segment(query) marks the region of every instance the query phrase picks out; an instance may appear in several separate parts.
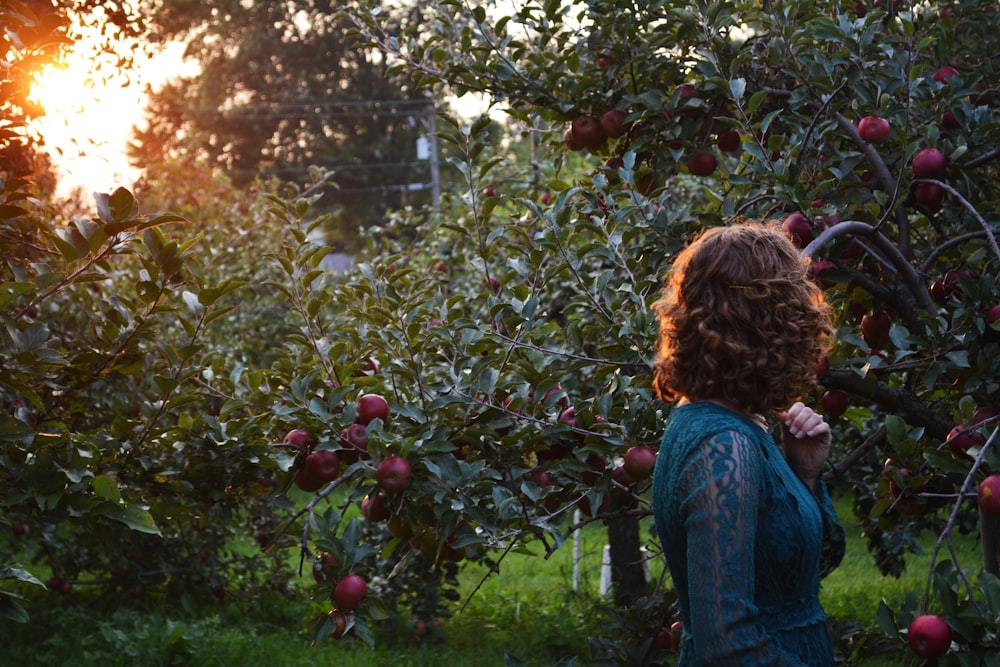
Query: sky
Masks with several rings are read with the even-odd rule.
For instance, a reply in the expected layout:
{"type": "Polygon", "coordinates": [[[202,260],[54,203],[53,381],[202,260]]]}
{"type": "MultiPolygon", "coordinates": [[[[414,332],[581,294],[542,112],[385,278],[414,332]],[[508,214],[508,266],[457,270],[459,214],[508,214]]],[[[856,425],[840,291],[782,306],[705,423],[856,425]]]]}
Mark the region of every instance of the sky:
{"type": "Polygon", "coordinates": [[[138,65],[127,79],[123,74],[105,81],[91,75],[86,46],[69,55],[64,69],[46,68],[32,94],[46,110],[46,115],[31,123],[45,139],[45,146],[61,179],[56,195],[64,196],[76,188],[82,189],[85,195],[94,192],[110,192],[120,186],[132,188],[139,172],[129,165],[125,153],[133,125],[143,125],[142,113],[147,86],[158,89],[168,77],[196,71],[196,65],[184,62],[181,56],[183,45],[168,45],[161,53],[150,59],[141,58],[138,65]]]}

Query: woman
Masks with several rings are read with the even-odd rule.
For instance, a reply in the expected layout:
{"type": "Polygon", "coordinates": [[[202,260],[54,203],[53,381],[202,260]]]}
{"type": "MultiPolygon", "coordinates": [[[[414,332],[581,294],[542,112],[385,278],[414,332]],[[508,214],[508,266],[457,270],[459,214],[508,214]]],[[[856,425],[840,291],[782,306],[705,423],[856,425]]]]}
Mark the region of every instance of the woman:
{"type": "Polygon", "coordinates": [[[815,367],[832,335],[827,305],[820,289],[807,277],[808,263],[778,227],[739,222],[704,232],[677,256],[655,309],[660,319],[660,341],[654,370],[656,395],[677,404],[671,411],[662,440],[654,476],[653,501],[655,521],[676,591],[683,628],[678,665],[834,665],[833,652],[818,594],[820,579],[841,561],[845,539],[820,475],[831,441],[829,426],[819,414],[795,399],[815,386],[815,367]],[[782,430],[783,453],[769,434],[767,415],[772,415],[782,430]]]}

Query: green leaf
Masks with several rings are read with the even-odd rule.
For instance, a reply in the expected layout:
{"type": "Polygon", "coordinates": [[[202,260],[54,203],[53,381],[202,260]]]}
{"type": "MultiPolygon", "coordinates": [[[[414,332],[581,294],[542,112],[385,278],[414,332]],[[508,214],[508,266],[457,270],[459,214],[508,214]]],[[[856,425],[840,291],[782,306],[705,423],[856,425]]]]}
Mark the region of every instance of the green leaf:
{"type": "Polygon", "coordinates": [[[0,441],[27,441],[35,435],[35,430],[28,424],[10,415],[0,414],[0,441]]]}
{"type": "Polygon", "coordinates": [[[19,567],[9,566],[2,566],[0,569],[0,579],[15,579],[21,582],[44,586],[42,582],[29,572],[19,567]]]}
{"type": "Polygon", "coordinates": [[[99,475],[93,478],[92,483],[95,492],[97,496],[111,500],[117,503],[120,501],[120,491],[115,481],[103,475],[99,475]]]}
{"type": "Polygon", "coordinates": [[[956,366],[960,368],[968,368],[970,367],[968,355],[968,350],[957,350],[948,353],[944,356],[956,366]]]}
{"type": "Polygon", "coordinates": [[[27,623],[30,618],[26,610],[19,604],[2,591],[0,591],[0,618],[19,623],[27,623]]]}
{"type": "Polygon", "coordinates": [[[895,638],[899,635],[899,630],[896,624],[895,616],[883,598],[879,603],[877,610],[876,616],[878,624],[884,633],[895,638]]]}
{"type": "Polygon", "coordinates": [[[746,88],[746,81],[742,78],[732,79],[729,83],[730,92],[734,101],[740,101],[744,96],[746,88]]]}
{"type": "Polygon", "coordinates": [[[130,504],[125,507],[124,511],[108,515],[108,517],[124,524],[136,531],[150,534],[161,535],[161,532],[149,512],[135,505],[130,504]]]}

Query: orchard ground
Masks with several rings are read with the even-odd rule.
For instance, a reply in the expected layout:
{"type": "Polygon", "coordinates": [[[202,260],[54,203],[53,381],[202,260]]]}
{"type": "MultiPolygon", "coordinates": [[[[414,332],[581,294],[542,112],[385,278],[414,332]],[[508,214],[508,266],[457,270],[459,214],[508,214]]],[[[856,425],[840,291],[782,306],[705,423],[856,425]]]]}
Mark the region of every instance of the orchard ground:
{"type": "MultiPolygon", "coordinates": [[[[334,658],[344,667],[364,667],[389,664],[418,666],[447,665],[505,666],[505,654],[525,665],[552,665],[575,656],[578,664],[586,664],[590,656],[587,639],[602,626],[607,600],[598,595],[603,544],[606,534],[598,524],[581,531],[579,589],[572,590],[574,545],[571,541],[546,560],[535,547],[510,553],[500,564],[500,574],[486,578],[483,566],[471,563],[464,567],[460,578],[462,598],[454,615],[433,628],[407,622],[403,627],[375,629],[376,646],[373,651],[359,641],[331,639],[311,647],[311,633],[301,620],[327,611],[328,601],[305,599],[314,589],[307,571],[299,594],[288,596],[276,592],[245,597],[234,591],[224,599],[207,606],[194,603],[171,607],[154,598],[112,611],[98,607],[98,600],[77,592],[74,604],[54,592],[32,604],[32,621],[25,625],[8,624],[0,667],[26,667],[61,664],[150,666],[169,665],[307,665],[334,658]]],[[[926,530],[916,546],[921,552],[910,557],[905,575],[899,578],[877,574],[849,500],[844,494],[837,501],[838,514],[849,533],[846,559],[823,583],[821,597],[836,633],[847,636],[860,626],[877,633],[877,605],[882,598],[895,608],[909,592],[922,590],[935,537],[926,530]]],[[[905,647],[886,643],[887,653],[846,663],[869,666],[906,664],[905,647]]],[[[978,541],[965,535],[956,543],[962,564],[971,568],[980,557],[978,541]]],[[[650,560],[650,581],[656,583],[662,573],[662,559],[650,560]]],[[[289,552],[289,568],[298,566],[297,553],[289,552]]],[[[847,650],[846,639],[837,645],[841,652],[847,650]]],[[[257,548],[249,542],[239,548],[257,548]]]]}

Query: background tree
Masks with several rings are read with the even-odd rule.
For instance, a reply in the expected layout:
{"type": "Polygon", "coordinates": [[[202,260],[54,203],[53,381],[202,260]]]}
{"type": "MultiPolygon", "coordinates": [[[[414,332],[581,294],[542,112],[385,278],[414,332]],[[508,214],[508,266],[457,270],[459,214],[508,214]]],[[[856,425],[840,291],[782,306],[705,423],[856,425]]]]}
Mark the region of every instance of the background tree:
{"type": "Polygon", "coordinates": [[[312,165],[332,171],[336,191],[328,194],[323,207],[336,213],[332,239],[351,245],[357,230],[378,221],[387,209],[430,203],[432,174],[429,159],[417,152],[418,137],[426,141],[437,100],[415,86],[406,72],[392,72],[379,53],[365,48],[349,31],[350,26],[327,3],[301,2],[204,3],[200,4],[166,2],[153,17],[164,40],[183,40],[187,45],[186,55],[199,63],[199,74],[173,82],[151,97],[149,129],[138,132],[131,156],[136,163],[152,163],[161,154],[203,157],[220,166],[237,185],[245,185],[261,174],[298,182],[312,165]]]}

